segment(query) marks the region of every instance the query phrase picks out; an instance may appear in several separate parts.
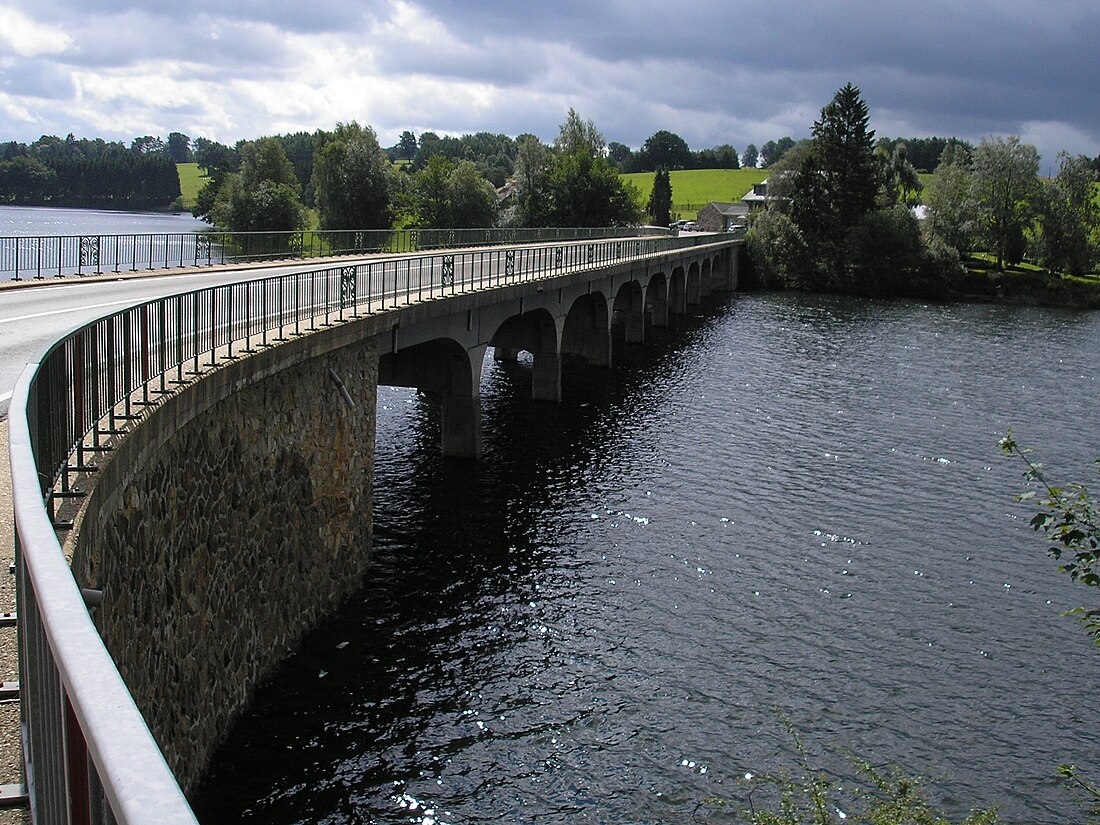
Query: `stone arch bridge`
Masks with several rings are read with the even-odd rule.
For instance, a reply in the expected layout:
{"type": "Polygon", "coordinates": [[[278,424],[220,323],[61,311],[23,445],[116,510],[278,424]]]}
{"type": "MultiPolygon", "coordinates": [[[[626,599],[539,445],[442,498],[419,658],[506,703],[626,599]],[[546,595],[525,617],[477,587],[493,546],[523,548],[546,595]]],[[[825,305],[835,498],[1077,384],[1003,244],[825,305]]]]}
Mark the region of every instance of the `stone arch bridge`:
{"type": "Polygon", "coordinates": [[[209,759],[255,691],[312,627],[358,588],[370,560],[377,385],[415,386],[442,397],[442,449],[446,455],[476,459],[481,452],[479,382],[488,347],[502,360],[531,353],[533,396],[549,402],[560,400],[562,365],[574,356],[596,366],[610,366],[614,339],[636,343],[714,293],[735,290],[741,240],[720,236],[615,240],[448,253],[400,259],[381,258],[174,295],[124,310],[80,328],[49,348],[21,375],[10,404],[10,438],[16,521],[22,712],[32,807],[39,822],[194,823],[185,795],[201,778],[209,759]]]}
{"type": "Polygon", "coordinates": [[[379,356],[378,384],[413,387],[438,394],[442,400],[442,447],[444,455],[477,458],[481,452],[479,387],[484,356],[490,346],[497,361],[514,360],[524,351],[533,356],[532,389],[534,400],[560,402],[563,358],[574,357],[592,366],[610,367],[613,339],[641,345],[654,328],[663,328],[713,294],[731,292],[737,284],[736,247],[716,244],[603,267],[597,270],[502,288],[488,294],[472,293],[443,302],[413,306],[396,313],[385,330],[373,333],[379,356]]]}

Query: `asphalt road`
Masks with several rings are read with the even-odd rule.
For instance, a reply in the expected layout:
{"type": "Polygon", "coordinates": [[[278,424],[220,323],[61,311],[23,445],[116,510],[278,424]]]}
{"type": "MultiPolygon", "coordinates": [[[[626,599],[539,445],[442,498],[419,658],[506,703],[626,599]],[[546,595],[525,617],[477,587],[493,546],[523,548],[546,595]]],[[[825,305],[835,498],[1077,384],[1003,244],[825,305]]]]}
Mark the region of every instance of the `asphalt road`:
{"type": "MultiPolygon", "coordinates": [[[[168,295],[274,275],[316,269],[327,264],[314,261],[304,264],[210,270],[191,270],[176,274],[149,274],[123,279],[65,280],[36,282],[0,289],[0,420],[6,419],[13,388],[23,368],[45,348],[74,329],[98,318],[116,312],[125,307],[168,295]]],[[[352,263],[348,258],[340,263],[352,263]]]]}

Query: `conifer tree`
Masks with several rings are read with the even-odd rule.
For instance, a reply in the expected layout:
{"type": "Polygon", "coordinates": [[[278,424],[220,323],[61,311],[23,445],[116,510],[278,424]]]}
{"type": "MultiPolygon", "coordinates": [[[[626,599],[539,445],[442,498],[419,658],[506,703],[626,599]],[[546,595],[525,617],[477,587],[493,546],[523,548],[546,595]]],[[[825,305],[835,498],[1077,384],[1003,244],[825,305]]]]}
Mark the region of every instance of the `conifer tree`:
{"type": "Polygon", "coordinates": [[[647,206],[647,211],[654,225],[659,226],[667,226],[671,221],[672,189],[668,169],[660,168],[655,171],[653,186],[647,206]]]}

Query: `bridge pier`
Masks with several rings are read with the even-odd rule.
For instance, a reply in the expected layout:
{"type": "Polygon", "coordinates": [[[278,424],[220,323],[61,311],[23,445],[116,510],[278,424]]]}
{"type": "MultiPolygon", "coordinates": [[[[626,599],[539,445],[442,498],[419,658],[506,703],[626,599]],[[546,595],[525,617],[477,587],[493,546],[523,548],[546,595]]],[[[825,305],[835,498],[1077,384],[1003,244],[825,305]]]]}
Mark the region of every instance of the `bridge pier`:
{"type": "Polygon", "coordinates": [[[561,356],[559,352],[553,351],[545,351],[535,354],[532,375],[532,398],[536,401],[560,402],[562,398],[561,385],[561,356]]]}
{"type": "Polygon", "coordinates": [[[479,460],[482,452],[480,395],[465,396],[453,394],[443,394],[441,405],[441,439],[442,455],[449,457],[479,460]]]}

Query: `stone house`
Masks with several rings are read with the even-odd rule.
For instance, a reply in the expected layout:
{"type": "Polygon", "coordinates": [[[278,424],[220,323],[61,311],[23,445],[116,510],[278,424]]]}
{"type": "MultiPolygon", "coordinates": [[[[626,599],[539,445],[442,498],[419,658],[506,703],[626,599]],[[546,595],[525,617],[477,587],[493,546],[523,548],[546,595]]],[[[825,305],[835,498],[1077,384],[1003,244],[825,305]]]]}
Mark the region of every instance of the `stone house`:
{"type": "Polygon", "coordinates": [[[702,230],[716,232],[723,232],[728,230],[730,226],[739,223],[744,223],[749,210],[744,204],[721,202],[711,202],[698,212],[696,220],[702,230]]]}

